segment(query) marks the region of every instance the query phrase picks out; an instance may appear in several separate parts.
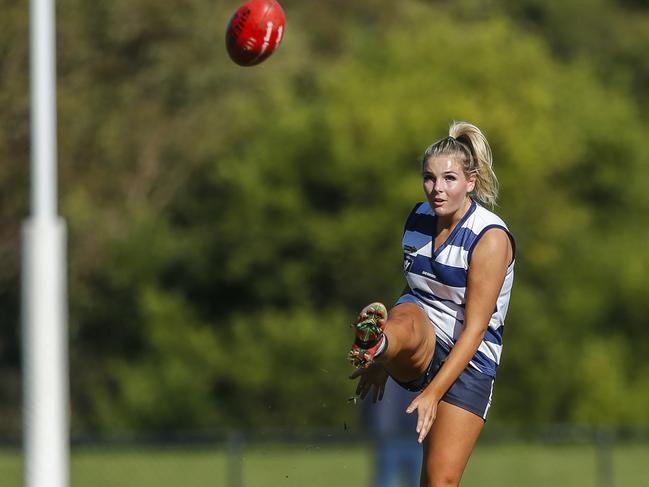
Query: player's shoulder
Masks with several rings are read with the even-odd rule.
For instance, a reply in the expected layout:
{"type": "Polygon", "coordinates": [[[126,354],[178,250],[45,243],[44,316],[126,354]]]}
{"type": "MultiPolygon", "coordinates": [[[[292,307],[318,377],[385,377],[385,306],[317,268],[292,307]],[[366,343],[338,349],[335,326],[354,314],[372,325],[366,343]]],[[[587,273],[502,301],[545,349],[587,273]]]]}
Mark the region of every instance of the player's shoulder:
{"type": "Polygon", "coordinates": [[[411,214],[417,214],[432,215],[434,214],[432,209],[430,205],[427,201],[422,201],[424,202],[418,202],[416,203],[411,211],[411,214]]]}
{"type": "Polygon", "coordinates": [[[514,254],[516,248],[515,239],[510,230],[505,222],[500,216],[476,203],[476,208],[472,216],[471,229],[477,236],[469,250],[469,259],[470,261],[475,249],[479,242],[481,248],[488,254],[491,252],[495,253],[500,250],[506,250],[509,243],[514,254]]]}
{"type": "Polygon", "coordinates": [[[470,220],[473,227],[479,231],[488,227],[502,227],[508,231],[508,227],[504,220],[498,215],[492,211],[476,203],[475,204],[475,209],[470,220]]]}
{"type": "Polygon", "coordinates": [[[404,225],[404,233],[408,231],[414,231],[426,234],[426,229],[432,228],[431,219],[434,218],[434,214],[428,202],[418,202],[413,208],[408,216],[404,225]]]}

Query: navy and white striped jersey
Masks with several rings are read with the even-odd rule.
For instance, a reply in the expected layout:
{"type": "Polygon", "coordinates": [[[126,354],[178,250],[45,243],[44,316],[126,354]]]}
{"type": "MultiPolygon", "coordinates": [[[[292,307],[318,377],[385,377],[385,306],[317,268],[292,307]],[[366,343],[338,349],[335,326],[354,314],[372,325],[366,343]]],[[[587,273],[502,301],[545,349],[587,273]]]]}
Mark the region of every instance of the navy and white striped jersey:
{"type": "MultiPolygon", "coordinates": [[[[503,220],[490,211],[472,201],[471,207],[457,224],[447,239],[437,250],[433,251],[437,217],[428,202],[417,204],[407,219],[403,235],[404,271],[410,290],[398,299],[397,303],[414,302],[423,308],[434,325],[437,342],[449,352],[464,329],[464,313],[466,301],[467,277],[473,251],[478,241],[485,232],[493,227],[502,228],[510,236],[514,250],[514,239],[503,220]]],[[[482,342],[469,365],[491,377],[495,377],[502,351],[504,321],[509,303],[514,274],[514,258],[506,271],[505,279],[482,342]]]]}

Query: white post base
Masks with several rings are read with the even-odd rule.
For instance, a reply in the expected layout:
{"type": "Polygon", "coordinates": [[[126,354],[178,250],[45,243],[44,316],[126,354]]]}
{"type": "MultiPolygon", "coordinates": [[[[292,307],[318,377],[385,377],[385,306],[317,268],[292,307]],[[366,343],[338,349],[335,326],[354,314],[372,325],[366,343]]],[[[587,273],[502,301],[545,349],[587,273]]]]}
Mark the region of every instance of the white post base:
{"type": "Polygon", "coordinates": [[[58,218],[39,218],[28,220],[23,227],[22,310],[23,385],[25,483],[25,487],[67,487],[69,482],[68,393],[67,325],[66,260],[66,232],[64,220],[58,218]]]}

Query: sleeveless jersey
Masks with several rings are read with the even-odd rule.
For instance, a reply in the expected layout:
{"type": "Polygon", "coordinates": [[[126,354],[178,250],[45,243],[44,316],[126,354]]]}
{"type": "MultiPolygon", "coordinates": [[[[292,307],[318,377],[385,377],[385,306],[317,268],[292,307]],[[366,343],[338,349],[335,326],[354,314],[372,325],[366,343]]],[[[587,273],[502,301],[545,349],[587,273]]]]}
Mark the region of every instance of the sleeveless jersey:
{"type": "MultiPolygon", "coordinates": [[[[490,211],[472,201],[470,208],[458,223],[446,240],[437,250],[433,251],[437,217],[428,202],[417,204],[407,219],[403,235],[404,271],[409,288],[408,292],[399,298],[397,303],[414,302],[424,309],[435,328],[437,341],[448,353],[464,329],[464,313],[466,301],[467,277],[473,251],[478,241],[486,231],[492,228],[501,228],[509,235],[515,256],[515,241],[503,220],[490,211]]],[[[495,377],[502,351],[504,321],[508,308],[513,281],[515,260],[512,259],[482,342],[470,362],[471,366],[488,376],[495,377]]]]}

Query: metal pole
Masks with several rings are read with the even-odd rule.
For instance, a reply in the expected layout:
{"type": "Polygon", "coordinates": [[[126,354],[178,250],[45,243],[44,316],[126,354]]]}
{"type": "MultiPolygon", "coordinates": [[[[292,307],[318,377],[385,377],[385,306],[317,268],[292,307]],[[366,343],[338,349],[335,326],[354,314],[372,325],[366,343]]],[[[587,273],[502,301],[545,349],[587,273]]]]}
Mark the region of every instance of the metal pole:
{"type": "Polygon", "coordinates": [[[56,49],[54,0],[31,0],[30,19],[31,54],[31,103],[32,147],[32,213],[34,217],[53,218],[57,215],[57,183],[56,160],[57,149],[56,136],[56,49]]]}
{"type": "Polygon", "coordinates": [[[66,232],[64,221],[57,216],[56,129],[55,13],[53,0],[30,0],[30,68],[31,82],[32,214],[23,227],[22,310],[24,423],[25,487],[67,487],[69,480],[67,320],[65,265],[66,232]]]}

